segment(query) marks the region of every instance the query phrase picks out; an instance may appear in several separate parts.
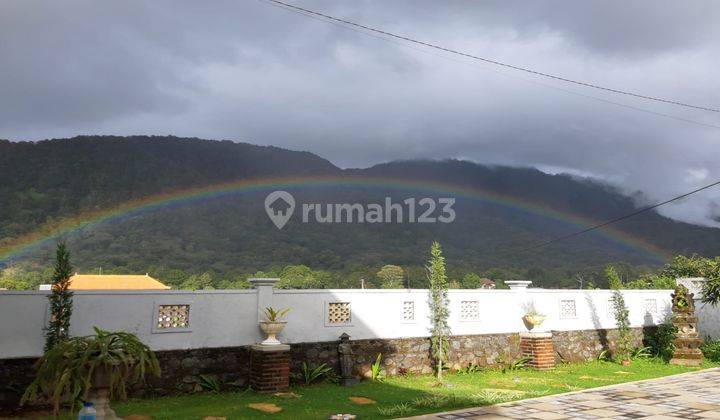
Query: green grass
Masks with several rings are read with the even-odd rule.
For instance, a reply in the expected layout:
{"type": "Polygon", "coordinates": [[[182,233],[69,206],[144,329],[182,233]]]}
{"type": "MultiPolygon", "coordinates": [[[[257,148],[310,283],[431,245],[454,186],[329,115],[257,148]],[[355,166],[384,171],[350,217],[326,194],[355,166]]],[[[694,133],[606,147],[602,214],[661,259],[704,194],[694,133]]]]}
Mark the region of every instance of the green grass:
{"type": "MultiPolygon", "coordinates": [[[[272,417],[278,419],[322,419],[333,413],[353,413],[364,419],[373,418],[389,418],[422,414],[529,398],[687,372],[695,369],[672,365],[653,359],[637,359],[628,367],[609,362],[592,362],[580,364],[564,364],[551,371],[540,372],[531,370],[509,371],[505,373],[489,369],[470,374],[446,374],[443,385],[437,386],[433,376],[413,376],[389,378],[381,382],[364,381],[354,387],[342,387],[332,384],[323,384],[293,387],[292,391],[300,395],[296,399],[257,394],[250,391],[218,394],[199,394],[149,399],[139,399],[114,403],[113,407],[121,417],[133,414],[145,414],[157,419],[200,419],[206,416],[223,416],[229,419],[272,417]],[[283,408],[282,412],[275,414],[266,414],[246,407],[251,403],[273,403],[283,408]],[[348,400],[352,396],[361,396],[375,400],[377,404],[359,405],[348,400]]],[[[713,367],[718,365],[705,362],[703,368],[713,367]]]]}

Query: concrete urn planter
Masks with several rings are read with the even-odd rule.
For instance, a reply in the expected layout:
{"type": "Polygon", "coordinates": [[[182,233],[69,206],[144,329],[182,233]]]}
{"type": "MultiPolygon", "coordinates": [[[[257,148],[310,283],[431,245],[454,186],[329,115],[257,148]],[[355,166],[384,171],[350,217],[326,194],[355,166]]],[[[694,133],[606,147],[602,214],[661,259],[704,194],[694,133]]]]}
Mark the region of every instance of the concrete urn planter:
{"type": "Polygon", "coordinates": [[[259,324],[263,332],[267,334],[267,338],[260,344],[265,345],[278,345],[283,344],[277,339],[276,335],[280,333],[284,328],[287,323],[286,321],[261,321],[259,324]]]}
{"type": "Polygon", "coordinates": [[[88,400],[93,403],[93,406],[96,411],[96,418],[99,420],[119,420],[119,418],[109,405],[110,401],[109,397],[110,379],[109,374],[105,367],[99,366],[94,372],[91,379],[91,388],[88,394],[88,400]]]}
{"type": "Polygon", "coordinates": [[[540,326],[545,320],[545,315],[535,314],[525,314],[522,319],[527,329],[531,331],[535,328],[540,326]]]}

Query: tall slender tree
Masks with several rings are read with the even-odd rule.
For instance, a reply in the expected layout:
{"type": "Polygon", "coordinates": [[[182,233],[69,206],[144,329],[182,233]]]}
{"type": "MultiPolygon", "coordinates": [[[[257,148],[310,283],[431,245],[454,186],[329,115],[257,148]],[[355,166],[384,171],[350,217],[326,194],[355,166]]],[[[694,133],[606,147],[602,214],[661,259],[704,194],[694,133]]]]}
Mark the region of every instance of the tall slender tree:
{"type": "Polygon", "coordinates": [[[613,313],[616,323],[618,336],[617,337],[615,349],[615,358],[619,361],[629,361],[633,347],[633,337],[629,320],[629,311],[626,305],[622,293],[618,287],[614,287],[611,300],[613,313]]]}
{"type": "Polygon", "coordinates": [[[50,320],[45,332],[45,351],[52,349],[58,343],[65,340],[69,337],[70,320],[72,313],[73,293],[69,289],[72,266],[70,262],[70,254],[64,241],[57,244],[56,257],[52,282],[52,291],[49,297],[50,309],[50,320]]]}
{"type": "Polygon", "coordinates": [[[439,242],[433,242],[431,249],[431,256],[429,262],[429,267],[427,268],[430,287],[429,292],[429,303],[431,327],[430,331],[431,335],[432,350],[436,363],[438,381],[442,381],[442,376],[443,364],[447,359],[449,347],[448,342],[448,337],[451,332],[448,323],[449,312],[448,287],[448,283],[446,273],[445,262],[439,242]]]}

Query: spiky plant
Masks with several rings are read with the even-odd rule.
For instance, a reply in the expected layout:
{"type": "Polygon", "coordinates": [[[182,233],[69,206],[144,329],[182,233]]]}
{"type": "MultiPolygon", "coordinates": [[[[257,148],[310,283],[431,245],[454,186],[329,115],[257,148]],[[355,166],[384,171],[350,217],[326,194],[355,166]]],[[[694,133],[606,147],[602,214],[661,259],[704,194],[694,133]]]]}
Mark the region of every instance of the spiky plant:
{"type": "Polygon", "coordinates": [[[55,415],[59,412],[60,403],[65,400],[71,404],[71,411],[78,400],[86,400],[96,373],[104,375],[108,383],[110,398],[126,399],[127,395],[127,384],[143,380],[147,374],[160,375],[160,368],[155,354],[133,334],[122,332],[110,332],[94,327],[95,335],[71,338],[58,343],[44,354],[36,363],[37,375],[24,393],[21,403],[37,400],[41,395],[53,403],[55,415]]]}

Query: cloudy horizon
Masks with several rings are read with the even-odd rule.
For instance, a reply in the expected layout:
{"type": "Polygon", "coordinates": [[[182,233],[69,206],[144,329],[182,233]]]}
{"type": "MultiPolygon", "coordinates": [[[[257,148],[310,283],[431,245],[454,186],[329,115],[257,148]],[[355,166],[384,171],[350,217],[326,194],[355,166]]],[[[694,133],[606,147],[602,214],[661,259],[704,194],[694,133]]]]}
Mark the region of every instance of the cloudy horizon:
{"type": "MultiPolygon", "coordinates": [[[[720,115],[586,89],[395,41],[391,42],[284,10],[261,1],[96,3],[88,0],[63,2],[6,0],[0,8],[0,58],[3,70],[0,86],[0,138],[16,141],[69,137],[84,134],[131,135],[167,135],[232,140],[313,152],[341,167],[362,167],[395,159],[456,158],[487,164],[536,167],[546,172],[589,176],[617,186],[627,193],[641,191],[648,202],[660,201],[720,179],[717,148],[720,129],[653,114],[658,113],[720,127],[720,115]]],[[[641,1],[543,2],[486,1],[480,3],[461,1],[340,2],[327,0],[295,0],[295,4],[473,54],[579,80],[653,96],[717,108],[720,83],[715,77],[720,49],[720,2],[641,1]]],[[[664,215],[695,223],[720,227],[720,189],[705,191],[661,210],[664,215]]]]}

